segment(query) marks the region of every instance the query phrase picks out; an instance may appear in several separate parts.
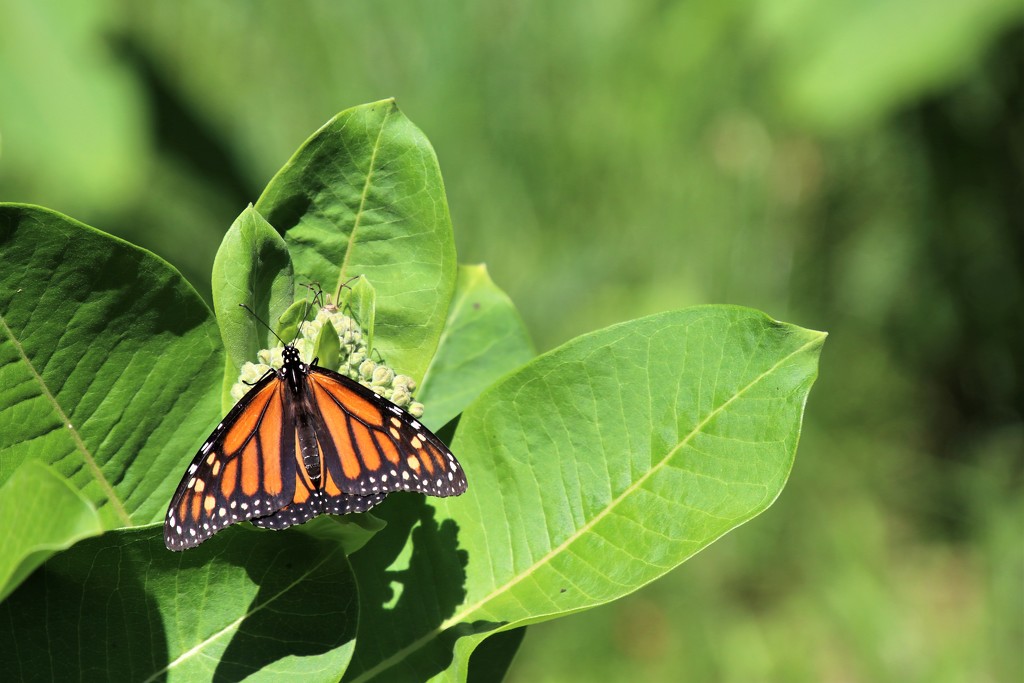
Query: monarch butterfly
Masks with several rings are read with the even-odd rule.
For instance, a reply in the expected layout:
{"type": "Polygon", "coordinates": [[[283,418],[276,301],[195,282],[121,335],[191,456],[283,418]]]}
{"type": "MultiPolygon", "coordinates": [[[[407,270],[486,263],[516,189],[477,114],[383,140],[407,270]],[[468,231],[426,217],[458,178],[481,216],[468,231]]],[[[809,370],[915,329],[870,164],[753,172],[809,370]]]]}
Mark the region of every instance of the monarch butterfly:
{"type": "Polygon", "coordinates": [[[463,494],[468,484],[462,467],[444,444],[412,416],[388,400],[343,375],[316,365],[303,363],[294,344],[284,346],[282,368],[269,371],[238,402],[200,448],[171,499],[164,526],[165,547],[176,552],[196,546],[227,525],[246,520],[261,528],[283,529],[322,514],[342,514],[366,511],[381,502],[392,491],[407,490],[443,497],[463,494]]]}

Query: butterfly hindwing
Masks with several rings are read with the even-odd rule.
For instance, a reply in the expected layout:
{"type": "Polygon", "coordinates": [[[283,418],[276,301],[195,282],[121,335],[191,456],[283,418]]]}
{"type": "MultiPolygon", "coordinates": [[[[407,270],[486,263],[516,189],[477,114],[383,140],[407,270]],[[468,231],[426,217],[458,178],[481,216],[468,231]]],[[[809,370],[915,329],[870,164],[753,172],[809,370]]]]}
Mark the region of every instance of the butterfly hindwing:
{"type": "Polygon", "coordinates": [[[263,379],[232,409],[198,452],[172,498],[164,526],[165,545],[174,551],[194,547],[225,526],[278,510],[293,499],[295,480],[295,444],[284,437],[283,426],[290,418],[285,397],[286,383],[275,374],[263,379]]]}
{"type": "Polygon", "coordinates": [[[252,524],[259,527],[280,530],[296,524],[301,524],[320,514],[333,514],[340,515],[364,512],[383,501],[388,494],[383,493],[366,496],[350,494],[340,494],[329,498],[321,492],[315,492],[308,502],[289,504],[271,515],[250,519],[252,524]]]}
{"type": "Polygon", "coordinates": [[[466,478],[459,463],[443,443],[412,416],[379,395],[346,377],[324,368],[312,366],[308,376],[309,395],[319,414],[316,423],[326,469],[341,492],[363,496],[402,490],[416,491],[434,496],[443,497],[462,494],[466,488],[466,478]]]}
{"type": "Polygon", "coordinates": [[[271,514],[250,520],[255,526],[279,530],[303,523],[320,514],[346,514],[366,511],[383,500],[387,493],[365,496],[343,493],[338,487],[331,471],[324,466],[324,451],[321,436],[323,430],[317,426],[312,429],[313,437],[307,447],[315,450],[314,457],[319,471],[315,470],[316,478],[311,477],[307,468],[303,465],[302,442],[302,433],[305,425],[316,424],[319,418],[306,390],[302,403],[294,402],[289,407],[294,411],[291,422],[291,434],[296,446],[294,451],[296,459],[294,491],[292,501],[271,514]]]}

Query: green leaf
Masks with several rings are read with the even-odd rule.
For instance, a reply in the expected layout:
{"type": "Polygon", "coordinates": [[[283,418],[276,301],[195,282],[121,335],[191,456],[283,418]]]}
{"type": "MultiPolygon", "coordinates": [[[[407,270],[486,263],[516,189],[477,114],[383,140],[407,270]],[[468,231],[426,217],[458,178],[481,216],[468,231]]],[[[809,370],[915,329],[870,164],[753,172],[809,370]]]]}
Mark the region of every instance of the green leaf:
{"type": "Polygon", "coordinates": [[[422,421],[432,429],[437,430],[463,411],[482,391],[502,376],[531,359],[535,351],[525,326],[509,297],[493,283],[484,265],[464,266],[460,267],[455,294],[438,348],[416,397],[427,408],[422,421]]]}
{"type": "Polygon", "coordinates": [[[176,270],[154,255],[52,211],[27,205],[1,204],[0,209],[0,397],[0,482],[7,480],[21,463],[33,459],[50,465],[99,509],[105,528],[162,520],[167,504],[183,468],[219,417],[219,389],[224,366],[218,331],[208,308],[176,270]]]}
{"type": "Polygon", "coordinates": [[[252,312],[269,326],[278,319],[294,300],[294,285],[291,262],[285,241],[250,204],[235,221],[225,235],[214,261],[212,280],[214,307],[227,357],[226,364],[224,393],[228,402],[223,407],[231,407],[230,388],[238,379],[241,366],[246,362],[256,362],[257,351],[277,345],[271,331],[255,318],[252,312]],[[246,304],[253,312],[246,310],[239,305],[246,304]]]}
{"type": "MultiPolygon", "coordinates": [[[[299,300],[290,305],[281,315],[278,320],[277,327],[277,334],[283,340],[290,343],[296,338],[298,334],[299,326],[307,320],[309,316],[311,305],[308,300],[299,300]]],[[[280,343],[275,341],[273,347],[280,343]]]]}
{"type": "Polygon", "coordinates": [[[359,276],[353,284],[344,287],[337,305],[355,320],[366,339],[367,347],[372,353],[374,337],[374,327],[376,308],[376,292],[365,276],[359,276]]]}
{"type": "Polygon", "coordinates": [[[208,543],[184,553],[167,552],[158,526],[113,533],[85,541],[48,561],[0,607],[0,668],[14,681],[42,677],[54,680],[171,681],[233,680],[266,681],[337,681],[351,657],[357,616],[356,586],[346,557],[338,545],[293,532],[258,532],[241,528],[227,530],[208,543]]]}
{"type": "Polygon", "coordinates": [[[334,289],[353,275],[364,275],[376,289],[375,337],[377,348],[390,366],[418,381],[422,378],[441,334],[456,278],[456,260],[448,206],[436,157],[426,137],[400,111],[392,99],[342,111],[309,139],[268,185],[255,207],[286,238],[298,276],[334,289]]]}
{"type": "Polygon", "coordinates": [[[467,679],[468,683],[487,683],[504,680],[508,670],[523,641],[526,630],[526,626],[499,632],[486,638],[472,653],[469,662],[467,679]]]}
{"type": "Polygon", "coordinates": [[[39,462],[30,460],[21,465],[0,489],[0,519],[4,520],[4,531],[0,536],[0,602],[37,567],[56,552],[67,548],[82,539],[102,533],[102,525],[94,507],[51,468],[39,462]]]}
{"type": "Polygon", "coordinates": [[[322,326],[314,348],[314,358],[318,359],[318,364],[322,367],[326,367],[332,369],[338,369],[340,365],[340,340],[337,330],[330,320],[325,320],[322,326]]]}
{"type": "Polygon", "coordinates": [[[336,543],[345,550],[346,555],[350,555],[356,552],[366,545],[379,531],[386,527],[386,522],[369,513],[355,513],[343,515],[326,515],[315,518],[295,528],[295,532],[299,532],[312,535],[318,538],[336,543]]]}
{"type": "Polygon", "coordinates": [[[352,561],[360,585],[385,575],[399,585],[397,602],[372,591],[362,592],[359,641],[346,680],[465,680],[471,650],[487,635],[603,604],[627,594],[663,575],[722,535],[758,514],[776,500],[789,474],[799,436],[804,404],[814,379],[824,334],[777,322],[756,311],[737,307],[707,306],[653,316],[585,335],[531,362],[482,395],[463,413],[452,448],[466,469],[470,487],[465,495],[415,507],[416,501],[378,507],[389,526],[352,561]],[[409,551],[395,552],[408,539],[409,551]]]}

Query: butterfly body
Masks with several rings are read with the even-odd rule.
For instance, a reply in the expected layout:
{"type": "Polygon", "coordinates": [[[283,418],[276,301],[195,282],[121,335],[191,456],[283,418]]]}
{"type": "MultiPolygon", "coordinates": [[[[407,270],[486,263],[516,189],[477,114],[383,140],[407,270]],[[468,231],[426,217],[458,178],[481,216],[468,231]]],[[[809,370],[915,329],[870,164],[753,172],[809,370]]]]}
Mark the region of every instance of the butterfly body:
{"type": "Polygon", "coordinates": [[[443,443],[413,417],[384,398],[347,377],[316,365],[303,363],[294,345],[284,346],[282,368],[266,373],[225,417],[197,453],[172,498],[164,524],[165,546],[174,551],[196,546],[227,525],[246,520],[263,528],[283,529],[321,514],[344,514],[369,510],[393,491],[408,490],[439,496],[459,495],[466,490],[466,478],[459,463],[443,443]]]}

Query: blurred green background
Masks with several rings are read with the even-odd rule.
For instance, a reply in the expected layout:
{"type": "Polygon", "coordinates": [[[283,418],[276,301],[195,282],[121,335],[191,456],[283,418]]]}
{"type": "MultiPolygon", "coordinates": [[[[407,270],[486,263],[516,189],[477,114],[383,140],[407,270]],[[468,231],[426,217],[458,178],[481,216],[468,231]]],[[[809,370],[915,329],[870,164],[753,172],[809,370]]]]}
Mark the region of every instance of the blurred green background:
{"type": "Polygon", "coordinates": [[[483,262],[518,304],[541,350],[616,321],[701,303],[735,303],[760,308],[776,318],[830,332],[791,481],[774,508],[626,601],[529,629],[510,681],[1024,681],[1024,405],[1022,369],[1024,339],[1024,4],[1018,0],[653,1],[365,2],[47,2],[0,3],[0,200],[40,203],[149,248],[176,265],[207,298],[213,255],[226,228],[304,139],[340,109],[391,96],[426,133],[440,156],[462,262],[483,262]]]}

